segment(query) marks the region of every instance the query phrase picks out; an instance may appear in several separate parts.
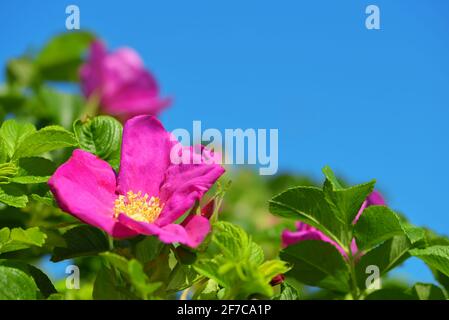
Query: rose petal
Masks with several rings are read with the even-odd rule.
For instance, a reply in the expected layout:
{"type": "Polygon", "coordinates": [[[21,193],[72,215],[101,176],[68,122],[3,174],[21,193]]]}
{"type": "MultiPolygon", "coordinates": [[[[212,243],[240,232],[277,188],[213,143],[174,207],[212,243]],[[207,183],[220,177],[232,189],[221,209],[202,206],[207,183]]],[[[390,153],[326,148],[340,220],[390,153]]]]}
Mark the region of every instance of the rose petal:
{"type": "Polygon", "coordinates": [[[170,139],[170,135],[156,118],[152,116],[137,116],[127,121],[124,127],[122,144],[120,168],[118,178],[118,192],[124,194],[129,191],[146,193],[150,196],[159,196],[159,192],[160,186],[164,178],[164,174],[168,167],[170,162],[170,150],[172,143],[170,139]]]}
{"type": "Polygon", "coordinates": [[[353,224],[357,223],[358,220],[365,209],[366,208],[372,205],[386,205],[386,203],[384,199],[380,193],[378,191],[374,190],[366,199],[362,204],[362,205],[353,221],[353,224]]]}
{"type": "Polygon", "coordinates": [[[334,241],[317,229],[304,223],[300,223],[298,229],[302,231],[296,231],[284,230],[281,235],[282,239],[282,243],[283,247],[286,247],[305,240],[317,240],[326,242],[331,244],[347,259],[347,254],[344,249],[340,246],[334,241]],[[307,226],[307,228],[302,226],[305,225],[307,226]]]}
{"type": "Polygon", "coordinates": [[[120,222],[141,234],[158,236],[161,241],[165,243],[180,243],[192,247],[197,247],[204,239],[210,231],[210,223],[206,218],[199,216],[188,217],[183,225],[175,224],[169,224],[161,227],[153,223],[149,223],[137,221],[121,213],[118,218],[120,222]]]}
{"type": "Polygon", "coordinates": [[[115,173],[108,163],[85,151],[78,149],[73,152],[70,159],[65,163],[59,167],[50,179],[48,183],[53,194],[57,202],[61,209],[73,215],[86,223],[95,226],[104,230],[113,236],[118,237],[127,237],[135,235],[137,233],[119,223],[113,216],[114,201],[116,197],[115,193],[116,183],[115,173]]]}
{"type": "Polygon", "coordinates": [[[88,97],[97,90],[99,94],[102,88],[103,80],[103,62],[107,54],[104,44],[101,41],[97,40],[91,43],[88,61],[81,67],[80,71],[81,85],[84,95],[88,97]]]}
{"type": "Polygon", "coordinates": [[[212,160],[208,155],[209,151],[204,148],[199,148],[204,152],[203,155],[193,153],[194,147],[187,148],[191,153],[190,162],[194,160],[199,163],[189,163],[173,164],[168,168],[160,193],[160,198],[164,206],[160,216],[156,222],[159,225],[165,225],[173,222],[181,216],[199,200],[211,187],[215,182],[225,171],[222,166],[214,163],[208,163],[212,160]],[[202,157],[197,160],[197,156],[202,157]]]}

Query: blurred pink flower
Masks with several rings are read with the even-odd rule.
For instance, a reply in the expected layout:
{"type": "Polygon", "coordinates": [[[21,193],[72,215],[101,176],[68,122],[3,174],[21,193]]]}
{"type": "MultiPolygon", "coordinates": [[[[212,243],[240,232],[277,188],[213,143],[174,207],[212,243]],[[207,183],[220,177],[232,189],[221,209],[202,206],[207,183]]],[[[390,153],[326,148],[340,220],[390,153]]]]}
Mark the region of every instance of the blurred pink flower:
{"type": "Polygon", "coordinates": [[[124,127],[121,155],[120,169],[117,176],[112,168],[108,163],[85,151],[78,149],[74,151],[70,159],[58,168],[49,181],[49,186],[61,209],[87,223],[104,230],[111,235],[118,238],[130,237],[138,234],[157,235],[162,242],[169,243],[178,242],[191,247],[199,246],[211,229],[209,221],[205,216],[191,214],[180,224],[174,223],[194,205],[224,172],[224,167],[209,161],[214,158],[210,151],[203,147],[201,155],[193,153],[193,147],[183,147],[183,151],[190,152],[191,157],[201,157],[189,163],[173,164],[170,160],[170,153],[174,145],[178,144],[154,116],[137,116],[127,121],[124,127]]]}
{"type": "Polygon", "coordinates": [[[94,94],[99,96],[101,112],[119,117],[125,120],[133,116],[142,114],[151,115],[157,115],[159,112],[170,104],[170,99],[161,99],[159,96],[159,89],[156,80],[150,72],[145,69],[142,61],[138,54],[132,49],[128,48],[121,48],[112,53],[107,53],[104,45],[101,41],[97,40],[91,44],[88,61],[81,67],[80,71],[81,85],[84,95],[89,98],[94,94]]]}
{"type": "MultiPolygon", "coordinates": [[[[347,254],[343,248],[338,244],[319,230],[305,223],[301,222],[296,222],[296,231],[284,230],[282,234],[282,244],[284,247],[306,240],[318,240],[330,243],[346,258],[348,258],[347,254]]],[[[373,191],[367,198],[363,203],[353,222],[354,225],[356,223],[364,210],[366,208],[372,205],[386,205],[385,201],[379,192],[373,191]]],[[[351,251],[353,255],[357,255],[358,251],[355,239],[352,239],[351,246],[351,251]]]]}

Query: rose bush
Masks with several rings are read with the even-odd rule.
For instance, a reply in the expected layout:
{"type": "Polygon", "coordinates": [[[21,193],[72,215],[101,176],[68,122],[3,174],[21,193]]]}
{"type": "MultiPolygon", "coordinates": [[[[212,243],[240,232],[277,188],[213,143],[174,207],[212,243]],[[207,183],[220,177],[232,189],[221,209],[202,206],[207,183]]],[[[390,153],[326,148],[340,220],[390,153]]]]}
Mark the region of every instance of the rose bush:
{"type": "Polygon", "coordinates": [[[427,229],[412,225],[404,216],[393,211],[374,188],[376,181],[350,186],[337,178],[328,166],[323,169],[325,179],[322,185],[304,176],[280,175],[266,179],[246,170],[225,172],[213,151],[201,146],[183,147],[164,128],[157,116],[171,101],[161,98],[157,82],[134,50],[126,48],[108,54],[102,42],[87,32],[71,32],[54,37],[36,54],[11,59],[6,66],[7,81],[0,91],[0,293],[0,299],[293,299],[381,299],[391,297],[407,299],[446,299],[449,280],[449,239],[427,229]],[[419,283],[412,285],[399,281],[389,281],[388,273],[412,256],[422,259],[432,271],[440,285],[419,283]],[[74,264],[79,267],[81,278],[80,290],[67,287],[65,279],[52,275],[54,269],[48,266],[48,258],[52,263],[74,264]],[[367,270],[378,269],[383,285],[379,288],[367,282],[367,270]],[[63,93],[52,85],[55,81],[70,83],[77,89],[63,93]],[[173,161],[173,155],[188,161],[173,161]]]}

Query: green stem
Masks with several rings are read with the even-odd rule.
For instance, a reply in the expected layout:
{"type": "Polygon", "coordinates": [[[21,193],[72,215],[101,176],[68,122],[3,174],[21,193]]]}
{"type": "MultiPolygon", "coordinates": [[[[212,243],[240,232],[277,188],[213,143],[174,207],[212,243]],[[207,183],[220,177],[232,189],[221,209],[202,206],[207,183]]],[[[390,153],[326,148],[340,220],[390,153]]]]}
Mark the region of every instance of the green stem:
{"type": "Polygon", "coordinates": [[[113,251],[114,247],[114,238],[112,236],[108,235],[109,250],[112,251],[113,251]]]}
{"type": "Polygon", "coordinates": [[[100,96],[99,94],[95,92],[96,93],[91,94],[87,101],[86,102],[85,106],[85,110],[82,116],[81,115],[81,119],[84,123],[88,119],[93,117],[97,115],[99,107],[100,100],[100,96]]]}
{"type": "Polygon", "coordinates": [[[349,248],[348,252],[347,250],[348,256],[349,267],[351,282],[351,293],[352,297],[354,300],[358,300],[360,296],[360,291],[358,287],[356,275],[355,264],[355,259],[352,253],[351,248],[349,248]]]}

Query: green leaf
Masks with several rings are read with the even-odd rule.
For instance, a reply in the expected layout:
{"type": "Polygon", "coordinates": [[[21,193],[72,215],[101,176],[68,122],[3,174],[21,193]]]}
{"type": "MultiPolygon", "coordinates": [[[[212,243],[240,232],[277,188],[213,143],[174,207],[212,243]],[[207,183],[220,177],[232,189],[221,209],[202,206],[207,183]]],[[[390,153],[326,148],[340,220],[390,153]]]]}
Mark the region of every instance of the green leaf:
{"type": "MultiPolygon", "coordinates": [[[[128,260],[122,256],[109,252],[105,252],[100,254],[111,265],[108,269],[112,270],[107,272],[111,276],[121,281],[123,287],[121,290],[130,292],[126,294],[135,295],[143,299],[147,299],[160,287],[161,283],[151,283],[147,275],[146,275],[140,262],[134,259],[128,260]],[[116,272],[118,270],[120,274],[116,272]]],[[[101,277],[96,279],[101,280],[101,277]]],[[[100,282],[99,284],[104,285],[100,282]]]]}
{"type": "Polygon", "coordinates": [[[152,293],[154,293],[162,284],[161,282],[151,283],[148,277],[145,273],[141,264],[136,260],[134,259],[129,262],[128,267],[128,271],[131,281],[131,282],[135,289],[139,292],[140,296],[144,299],[149,299],[152,293]]]}
{"type": "Polygon", "coordinates": [[[11,158],[15,152],[19,144],[27,137],[32,134],[36,131],[35,127],[29,123],[20,123],[13,119],[11,119],[4,122],[0,128],[0,136],[3,140],[8,157],[11,158]]]}
{"type": "Polygon", "coordinates": [[[217,295],[220,290],[220,287],[219,287],[217,282],[211,279],[210,279],[206,281],[206,282],[199,285],[200,289],[196,291],[197,292],[193,295],[192,300],[216,300],[218,299],[217,295]]]}
{"type": "Polygon", "coordinates": [[[28,98],[22,90],[16,86],[0,86],[0,120],[4,120],[6,115],[10,113],[14,115],[21,113],[28,102],[28,98]]]}
{"type": "Polygon", "coordinates": [[[357,245],[360,251],[366,251],[383,242],[397,235],[405,234],[401,226],[399,218],[392,210],[384,206],[371,206],[366,208],[356,224],[354,228],[354,233],[357,243],[357,245]]]}
{"type": "Polygon", "coordinates": [[[33,64],[30,58],[26,57],[22,57],[20,58],[12,59],[8,61],[6,68],[6,73],[9,84],[16,85],[27,87],[25,86],[31,86],[32,84],[35,72],[33,64]]]}
{"type": "Polygon", "coordinates": [[[244,230],[237,226],[227,222],[219,221],[213,225],[214,230],[213,237],[213,241],[223,252],[225,256],[238,260],[245,259],[249,257],[253,254],[252,249],[258,250],[254,254],[256,255],[260,254],[260,250],[253,245],[251,240],[244,230]]]}
{"type": "Polygon", "coordinates": [[[251,239],[241,228],[227,222],[220,221],[215,223],[213,227],[212,243],[204,254],[200,255],[193,266],[198,273],[208,278],[212,279],[220,285],[225,288],[224,299],[230,299],[234,298],[241,299],[245,299],[254,295],[261,295],[265,297],[271,297],[273,294],[273,289],[270,284],[273,274],[284,273],[290,269],[284,262],[276,260],[263,263],[264,258],[262,249],[256,244],[251,239]]]}
{"type": "Polygon", "coordinates": [[[56,289],[46,274],[39,269],[29,264],[25,263],[21,261],[7,260],[0,260],[0,265],[4,266],[18,269],[22,271],[28,275],[32,277],[39,290],[41,297],[46,298],[52,294],[57,293],[56,289]]]}
{"type": "Polygon", "coordinates": [[[5,141],[4,142],[4,138],[0,135],[0,164],[1,164],[7,161],[8,157],[8,148],[5,141]]]}
{"type": "Polygon", "coordinates": [[[400,236],[396,236],[391,239],[386,241],[377,247],[362,256],[356,265],[357,282],[359,287],[365,289],[366,287],[365,281],[368,276],[366,272],[368,266],[373,265],[379,267],[380,276],[382,276],[395,267],[403,262],[410,257],[409,250],[413,248],[413,247],[407,236],[404,235],[400,236]]]}
{"type": "Polygon", "coordinates": [[[335,177],[335,176],[329,167],[324,167],[323,172],[326,176],[326,180],[323,187],[325,198],[329,205],[334,215],[344,222],[344,224],[347,228],[351,226],[363,203],[373,190],[375,183],[375,179],[367,183],[354,186],[347,188],[342,188],[335,177]]]}
{"type": "Polygon", "coordinates": [[[175,249],[176,256],[177,258],[180,263],[185,265],[189,265],[193,264],[196,260],[197,256],[195,252],[189,248],[188,248],[181,245],[175,249]]]}
{"type": "Polygon", "coordinates": [[[43,196],[36,194],[31,194],[31,198],[35,201],[39,203],[43,204],[47,206],[57,207],[55,200],[52,194],[49,191],[50,195],[48,194],[47,194],[43,196]]]}
{"type": "Polygon", "coordinates": [[[50,151],[67,147],[76,146],[77,142],[73,134],[62,127],[58,126],[47,126],[27,136],[22,140],[13,156],[13,159],[17,159],[25,157],[30,157],[37,156],[50,151]]]}
{"type": "Polygon", "coordinates": [[[99,255],[106,259],[113,267],[124,273],[128,273],[128,265],[129,261],[124,257],[114,253],[110,252],[104,252],[99,255]]]}
{"type": "Polygon", "coordinates": [[[28,197],[18,188],[12,184],[7,184],[9,185],[2,185],[0,188],[0,202],[13,207],[21,208],[26,207],[26,206],[28,202],[28,197]]]}
{"type": "Polygon", "coordinates": [[[299,300],[299,294],[297,290],[293,287],[288,284],[289,283],[283,282],[281,285],[281,290],[280,294],[273,298],[273,300],[299,300]]]}
{"type": "Polygon", "coordinates": [[[0,254],[7,252],[25,249],[34,246],[41,247],[45,243],[46,235],[40,231],[38,227],[35,227],[24,230],[20,228],[15,228],[11,230],[6,227],[0,230],[0,254]]]}
{"type": "Polygon", "coordinates": [[[83,123],[79,120],[74,123],[74,131],[79,144],[81,148],[96,155],[102,159],[107,161],[116,169],[118,168],[120,159],[120,152],[122,136],[122,125],[114,118],[107,116],[98,116],[83,123]]]}
{"type": "Polygon", "coordinates": [[[94,300],[134,300],[138,298],[136,295],[131,292],[129,285],[125,279],[114,268],[110,268],[103,266],[98,272],[94,284],[93,291],[92,295],[94,300]]]}
{"type": "Polygon", "coordinates": [[[321,189],[314,187],[295,187],[289,189],[273,198],[269,202],[269,209],[272,214],[301,221],[320,230],[343,247],[347,247],[348,243],[345,233],[346,227],[343,221],[339,219],[332,211],[328,203],[325,199],[325,195],[321,189]]]}
{"type": "Polygon", "coordinates": [[[276,276],[284,273],[288,270],[290,269],[286,262],[285,261],[277,260],[268,260],[264,262],[258,267],[259,271],[265,279],[269,279],[270,281],[276,276]]]}
{"type": "Polygon", "coordinates": [[[286,275],[292,277],[301,282],[310,285],[336,291],[345,292],[349,292],[349,277],[348,268],[344,259],[335,247],[327,242],[312,240],[306,240],[290,246],[281,251],[280,258],[290,263],[294,266],[286,275]]]}
{"type": "Polygon", "coordinates": [[[194,269],[194,268],[188,265],[184,265],[178,262],[170,274],[166,290],[173,292],[177,292],[185,289],[191,286],[199,279],[199,275],[194,269]]]}
{"type": "Polygon", "coordinates": [[[141,241],[136,244],[134,248],[134,253],[137,259],[143,264],[145,264],[155,259],[161,252],[165,245],[165,244],[160,241],[156,236],[148,236],[141,241]]]}
{"type": "Polygon", "coordinates": [[[433,284],[425,283],[416,283],[411,290],[411,292],[414,297],[419,300],[446,300],[446,296],[441,288],[433,284]]]}
{"type": "Polygon", "coordinates": [[[6,163],[1,163],[0,166],[0,184],[6,184],[10,183],[14,176],[16,176],[18,172],[18,168],[17,167],[14,163],[10,162],[6,163]]]}
{"type": "Polygon", "coordinates": [[[46,183],[50,177],[56,169],[55,165],[52,161],[45,158],[37,157],[32,157],[26,158],[19,159],[19,168],[18,173],[14,178],[10,178],[10,182],[22,184],[46,183]]]}
{"type": "Polygon", "coordinates": [[[224,273],[219,272],[220,267],[220,263],[214,259],[200,259],[195,262],[194,267],[195,270],[202,275],[215,281],[223,287],[232,287],[232,279],[224,273]]]}
{"type": "Polygon", "coordinates": [[[402,223],[401,222],[402,228],[410,241],[414,245],[425,241],[426,233],[424,229],[419,227],[414,226],[406,223],[402,223]]]}
{"type": "Polygon", "coordinates": [[[334,190],[340,190],[345,188],[340,184],[340,183],[335,175],[333,171],[329,166],[325,166],[322,170],[323,173],[332,186],[334,190]]]}
{"type": "Polygon", "coordinates": [[[37,295],[37,287],[32,277],[28,275],[24,272],[18,269],[4,266],[0,266],[0,300],[31,300],[36,299],[37,295]]]}
{"type": "Polygon", "coordinates": [[[64,233],[63,237],[66,243],[66,247],[55,247],[51,260],[51,261],[55,262],[76,257],[94,255],[109,250],[109,243],[104,233],[98,229],[87,225],[81,225],[73,228],[64,233]]]}
{"type": "Polygon", "coordinates": [[[408,293],[403,290],[396,288],[386,288],[374,291],[365,297],[365,300],[412,300],[415,298],[410,294],[408,293]]]}
{"type": "Polygon", "coordinates": [[[27,106],[31,109],[32,112],[41,118],[46,119],[51,123],[57,123],[67,129],[72,129],[72,125],[75,120],[79,118],[84,108],[84,100],[80,95],[61,92],[47,86],[40,86],[37,91],[35,96],[31,97],[27,106]]]}
{"type": "Polygon", "coordinates": [[[86,50],[95,37],[91,34],[86,32],[71,32],[67,33],[64,33],[52,38],[37,56],[35,62],[40,71],[41,76],[44,80],[59,81],[69,81],[73,82],[79,80],[78,73],[79,69],[83,61],[83,55],[86,50]]]}
{"type": "Polygon", "coordinates": [[[449,277],[449,246],[435,245],[437,246],[432,246],[422,249],[416,249],[410,250],[410,254],[422,260],[431,267],[439,271],[445,275],[449,277]]]}

